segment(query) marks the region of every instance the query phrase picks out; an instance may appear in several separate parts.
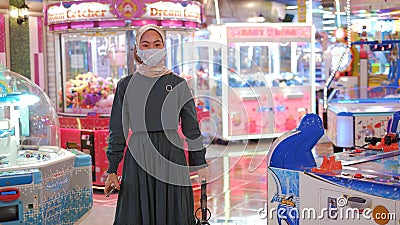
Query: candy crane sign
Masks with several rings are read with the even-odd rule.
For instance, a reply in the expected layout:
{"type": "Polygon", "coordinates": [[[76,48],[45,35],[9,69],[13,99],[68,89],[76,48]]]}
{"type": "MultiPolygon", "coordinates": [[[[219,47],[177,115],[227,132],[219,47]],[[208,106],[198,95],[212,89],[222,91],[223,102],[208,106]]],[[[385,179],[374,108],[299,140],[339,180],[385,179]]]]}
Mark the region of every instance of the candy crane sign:
{"type": "Polygon", "coordinates": [[[110,5],[101,3],[93,2],[87,2],[79,3],[77,2],[76,4],[72,3],[65,6],[61,2],[61,4],[52,5],[48,7],[47,12],[47,23],[50,24],[69,21],[80,21],[89,19],[92,20],[108,18],[114,18],[115,16],[110,13],[110,5]]]}

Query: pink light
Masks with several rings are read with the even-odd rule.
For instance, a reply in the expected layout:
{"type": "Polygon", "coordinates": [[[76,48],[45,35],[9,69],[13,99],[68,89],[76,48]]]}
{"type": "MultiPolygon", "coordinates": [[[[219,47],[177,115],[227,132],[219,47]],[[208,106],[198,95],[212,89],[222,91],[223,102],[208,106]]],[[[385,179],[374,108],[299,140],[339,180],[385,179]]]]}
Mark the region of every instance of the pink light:
{"type": "Polygon", "coordinates": [[[161,20],[161,24],[162,26],[171,27],[182,27],[183,24],[182,21],[174,20],[163,20],[162,22],[161,20]]]}
{"type": "Polygon", "coordinates": [[[149,24],[158,25],[158,22],[155,20],[132,20],[132,26],[141,26],[149,24]]]}

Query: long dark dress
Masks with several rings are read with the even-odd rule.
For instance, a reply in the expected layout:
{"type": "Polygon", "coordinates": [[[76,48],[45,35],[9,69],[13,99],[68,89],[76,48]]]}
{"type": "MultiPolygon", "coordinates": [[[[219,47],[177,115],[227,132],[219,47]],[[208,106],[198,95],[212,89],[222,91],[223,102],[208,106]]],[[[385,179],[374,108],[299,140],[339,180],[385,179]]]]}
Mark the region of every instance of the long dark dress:
{"type": "Polygon", "coordinates": [[[121,79],[118,84],[112,110],[109,128],[110,132],[109,147],[106,153],[110,163],[108,173],[116,172],[118,165],[122,158],[125,147],[128,139],[128,149],[125,153],[121,186],[119,194],[114,224],[151,225],[193,225],[195,222],[193,214],[193,193],[189,176],[189,170],[195,170],[207,166],[205,159],[205,149],[202,144],[202,139],[197,120],[194,101],[185,80],[177,75],[170,74],[155,78],[146,77],[139,74],[134,74],[121,79]],[[179,120],[181,124],[182,132],[186,136],[189,148],[189,167],[188,167],[182,146],[182,142],[177,132],[179,120]],[[129,129],[133,131],[131,137],[127,139],[129,129]]]}

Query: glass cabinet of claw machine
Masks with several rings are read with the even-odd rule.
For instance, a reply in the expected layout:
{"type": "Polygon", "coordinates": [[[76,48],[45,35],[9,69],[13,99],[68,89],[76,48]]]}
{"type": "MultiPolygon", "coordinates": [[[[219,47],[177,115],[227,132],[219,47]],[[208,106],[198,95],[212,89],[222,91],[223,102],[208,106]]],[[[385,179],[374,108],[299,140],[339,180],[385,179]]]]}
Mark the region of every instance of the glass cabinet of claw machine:
{"type": "Polygon", "coordinates": [[[314,99],[315,68],[314,39],[314,27],[306,24],[286,24],[276,23],[272,24],[266,23],[258,24],[237,23],[227,24],[209,27],[209,44],[201,47],[212,49],[208,52],[214,53],[206,57],[209,62],[208,68],[212,70],[208,81],[210,98],[210,106],[211,118],[215,125],[217,137],[226,140],[240,140],[276,137],[284,132],[295,128],[304,114],[313,111],[314,99]],[[309,56],[308,60],[302,59],[306,51],[309,56]]]}
{"type": "Polygon", "coordinates": [[[91,166],[90,155],[68,151],[60,147],[59,136],[60,132],[59,125],[59,118],[53,104],[45,92],[32,81],[21,75],[8,70],[0,65],[0,224],[72,224],[82,217],[93,205],[92,197],[91,166]]]}
{"type": "Polygon", "coordinates": [[[16,168],[28,164],[49,160],[52,156],[56,156],[60,151],[58,139],[59,128],[57,115],[53,108],[49,99],[41,89],[25,77],[10,71],[1,66],[0,71],[0,168],[16,168]],[[39,148],[45,148],[47,153],[43,153],[39,148]]]}
{"type": "Polygon", "coordinates": [[[60,46],[58,47],[61,61],[58,64],[62,67],[62,76],[57,80],[59,88],[58,111],[62,114],[79,116],[80,114],[85,115],[90,112],[96,112],[100,114],[110,114],[114,93],[118,80],[128,74],[127,52],[129,52],[127,46],[127,36],[126,32],[120,31],[110,31],[108,32],[86,32],[66,33],[55,36],[59,40],[60,46]]]}

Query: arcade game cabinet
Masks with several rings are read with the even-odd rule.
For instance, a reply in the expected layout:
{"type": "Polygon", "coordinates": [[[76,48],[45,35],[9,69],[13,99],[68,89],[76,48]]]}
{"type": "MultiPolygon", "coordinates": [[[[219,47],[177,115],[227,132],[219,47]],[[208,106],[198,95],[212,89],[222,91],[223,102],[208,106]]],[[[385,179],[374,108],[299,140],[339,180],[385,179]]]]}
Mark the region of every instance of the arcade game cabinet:
{"type": "MultiPolygon", "coordinates": [[[[268,171],[268,225],[285,224],[295,225],[334,224],[399,224],[399,220],[395,218],[400,212],[400,174],[399,149],[388,151],[364,149],[357,149],[350,151],[338,153],[322,158],[314,158],[311,150],[323,134],[323,128],[321,120],[317,115],[309,114],[302,119],[298,128],[286,133],[276,140],[271,147],[267,161],[268,171]]],[[[393,117],[391,124],[398,127],[398,117],[393,117]]]]}
{"type": "Polygon", "coordinates": [[[23,224],[30,225],[45,224],[50,225],[73,224],[87,212],[92,207],[91,156],[80,152],[71,152],[59,147],[59,123],[57,114],[49,98],[37,85],[25,77],[0,67],[0,224],[9,225],[23,224]]]}

